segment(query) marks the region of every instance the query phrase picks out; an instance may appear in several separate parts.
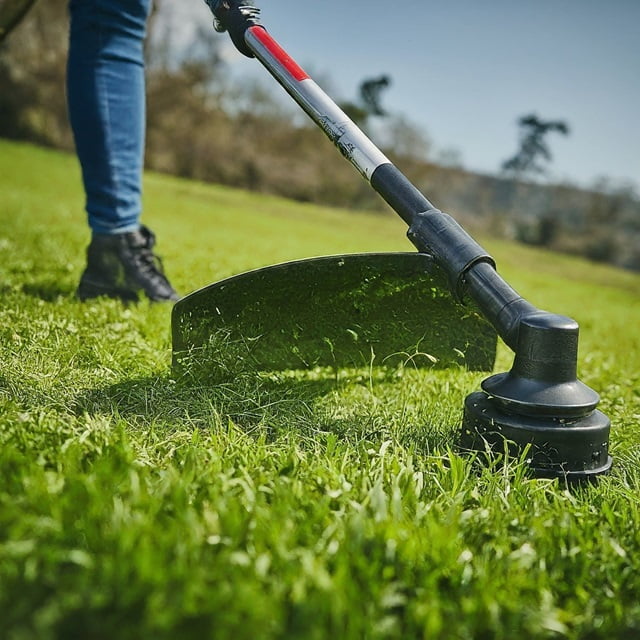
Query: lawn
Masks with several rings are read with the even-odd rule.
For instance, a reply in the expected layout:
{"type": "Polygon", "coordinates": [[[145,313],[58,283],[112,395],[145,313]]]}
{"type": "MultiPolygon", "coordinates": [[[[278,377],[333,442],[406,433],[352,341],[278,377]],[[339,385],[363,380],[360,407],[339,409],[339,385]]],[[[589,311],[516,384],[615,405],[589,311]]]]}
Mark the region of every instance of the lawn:
{"type": "MultiPolygon", "coordinates": [[[[579,374],[602,395],[600,408],[612,419],[611,449],[615,468],[594,485],[568,490],[555,481],[529,479],[519,460],[481,468],[455,453],[455,435],[465,395],[476,390],[485,374],[458,369],[417,371],[407,368],[249,374],[215,385],[187,383],[171,378],[170,307],[143,303],[129,308],[109,299],[82,304],[73,298],[88,240],[77,163],[72,156],[0,140],[0,637],[9,640],[68,638],[340,638],[640,638],[640,430],[640,275],[482,237],[508,281],[535,305],[576,318],[581,326],[579,374]]],[[[234,273],[283,260],[330,253],[410,249],[403,224],[397,217],[340,211],[150,174],[145,182],[146,223],[158,233],[158,251],[174,284],[183,294],[234,273]]],[[[496,371],[511,367],[510,351],[500,346],[496,371]]]]}

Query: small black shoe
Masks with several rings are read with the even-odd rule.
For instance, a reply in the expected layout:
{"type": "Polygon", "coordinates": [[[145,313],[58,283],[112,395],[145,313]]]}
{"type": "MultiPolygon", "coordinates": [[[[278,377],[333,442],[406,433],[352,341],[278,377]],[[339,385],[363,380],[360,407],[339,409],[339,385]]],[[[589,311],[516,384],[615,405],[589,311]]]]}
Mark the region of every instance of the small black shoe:
{"type": "Polygon", "coordinates": [[[160,258],[154,254],[155,236],[148,228],[141,226],[138,231],[109,235],[94,234],[87,250],[87,266],[81,277],[77,292],[78,298],[83,301],[101,296],[121,299],[126,302],[136,302],[141,291],[152,301],[175,301],[180,298],[165,276],[160,258]]]}

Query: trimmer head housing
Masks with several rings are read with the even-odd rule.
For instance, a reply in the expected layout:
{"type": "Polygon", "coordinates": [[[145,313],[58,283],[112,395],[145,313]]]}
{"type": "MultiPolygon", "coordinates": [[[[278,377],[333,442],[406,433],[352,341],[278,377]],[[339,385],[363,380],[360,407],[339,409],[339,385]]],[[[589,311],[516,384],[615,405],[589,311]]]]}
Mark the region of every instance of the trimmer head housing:
{"type": "Polygon", "coordinates": [[[530,469],[536,476],[559,477],[572,481],[586,479],[608,471],[612,463],[608,450],[610,420],[597,409],[599,395],[576,378],[578,339],[578,325],[574,320],[558,315],[536,311],[522,317],[519,324],[514,363],[510,372],[492,376],[482,382],[483,392],[473,393],[466,399],[460,446],[472,450],[496,450],[503,454],[506,445],[508,453],[518,455],[528,446],[530,469]]]}

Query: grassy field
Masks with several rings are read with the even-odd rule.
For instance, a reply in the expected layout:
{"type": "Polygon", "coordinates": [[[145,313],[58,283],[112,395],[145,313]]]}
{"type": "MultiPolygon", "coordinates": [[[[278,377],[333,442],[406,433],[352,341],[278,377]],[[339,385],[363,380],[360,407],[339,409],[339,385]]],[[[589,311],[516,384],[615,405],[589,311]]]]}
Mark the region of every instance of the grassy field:
{"type": "MultiPolygon", "coordinates": [[[[580,376],[603,395],[600,408],[611,417],[614,470],[595,485],[570,492],[552,481],[528,480],[519,462],[479,470],[453,451],[464,395],[478,389],[483,374],[462,371],[366,370],[311,376],[302,374],[250,375],[215,386],[187,385],[171,379],[170,307],[142,304],[128,308],[108,299],[82,305],[73,298],[88,240],[76,159],[46,150],[0,141],[0,638],[11,640],[63,638],[492,638],[640,638],[640,430],[640,276],[481,237],[510,283],[538,306],[575,317],[581,324],[580,376]]],[[[396,217],[342,212],[149,174],[146,179],[146,221],[158,234],[160,254],[175,285],[184,293],[233,273],[287,259],[340,252],[409,249],[403,223],[396,217]]],[[[496,370],[510,368],[511,354],[501,347],[496,370]]]]}

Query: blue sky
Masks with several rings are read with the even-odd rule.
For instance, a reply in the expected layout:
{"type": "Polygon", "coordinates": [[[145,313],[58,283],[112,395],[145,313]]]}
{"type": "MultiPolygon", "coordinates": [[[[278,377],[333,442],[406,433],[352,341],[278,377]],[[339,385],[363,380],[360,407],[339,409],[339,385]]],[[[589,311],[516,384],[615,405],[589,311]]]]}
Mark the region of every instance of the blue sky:
{"type": "MultiPolygon", "coordinates": [[[[554,158],[549,168],[551,178],[590,186],[600,175],[640,185],[640,0],[452,0],[438,3],[420,0],[382,2],[358,0],[258,0],[265,26],[287,51],[323,86],[337,99],[354,99],[361,79],[386,73],[392,77],[393,84],[384,94],[383,104],[388,110],[402,114],[427,131],[436,150],[457,149],[466,168],[495,173],[502,162],[517,149],[517,117],[533,112],[543,119],[564,119],[572,127],[569,138],[551,134],[549,142],[554,158]]],[[[239,73],[254,75],[266,74],[257,62],[230,55],[229,62],[239,73]]],[[[210,20],[205,5],[183,3],[198,21],[210,20]]]]}

